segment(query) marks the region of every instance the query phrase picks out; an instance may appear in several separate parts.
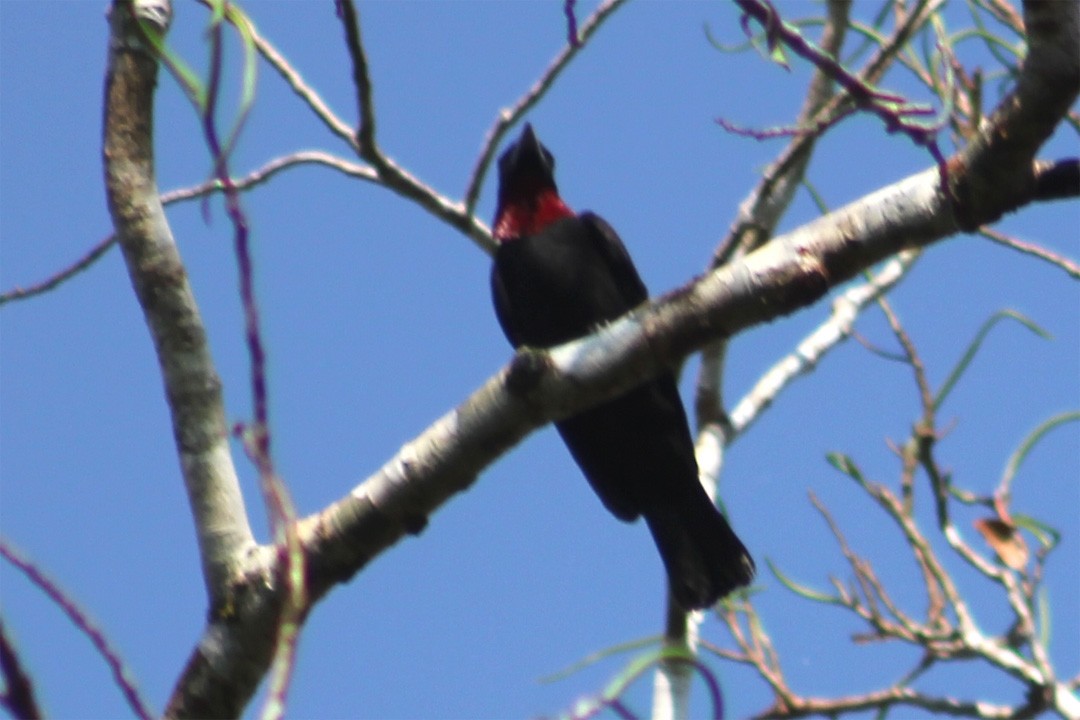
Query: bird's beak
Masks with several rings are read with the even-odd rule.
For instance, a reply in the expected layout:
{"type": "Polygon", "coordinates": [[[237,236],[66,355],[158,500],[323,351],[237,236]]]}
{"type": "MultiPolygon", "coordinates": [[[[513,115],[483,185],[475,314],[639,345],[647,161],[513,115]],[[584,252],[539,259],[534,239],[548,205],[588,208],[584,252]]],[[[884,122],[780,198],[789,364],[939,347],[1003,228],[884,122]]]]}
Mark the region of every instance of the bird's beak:
{"type": "Polygon", "coordinates": [[[536,135],[530,123],[526,122],[514,150],[513,165],[517,167],[530,167],[545,168],[549,173],[553,170],[545,155],[544,149],[536,135]]]}
{"type": "Polygon", "coordinates": [[[535,148],[539,148],[540,144],[530,122],[525,122],[519,141],[519,146],[530,146],[535,148]]]}

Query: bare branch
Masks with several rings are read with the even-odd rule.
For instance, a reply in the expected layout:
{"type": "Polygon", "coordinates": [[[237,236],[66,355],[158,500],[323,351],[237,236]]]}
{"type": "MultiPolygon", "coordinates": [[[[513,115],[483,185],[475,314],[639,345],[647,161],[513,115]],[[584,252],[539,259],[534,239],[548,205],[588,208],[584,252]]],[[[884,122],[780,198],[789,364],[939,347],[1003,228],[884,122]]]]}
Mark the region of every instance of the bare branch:
{"type": "MultiPolygon", "coordinates": [[[[346,141],[355,152],[358,148],[355,132],[333,112],[317,92],[306,83],[301,75],[276,48],[273,44],[258,33],[252,25],[251,34],[257,50],[286,81],[294,91],[315,113],[321,119],[331,132],[346,141]]],[[[206,4],[210,0],[200,0],[206,4]]]]}
{"type": "Polygon", "coordinates": [[[969,145],[949,161],[951,193],[957,200],[954,209],[959,227],[966,232],[974,231],[1033,198],[1038,188],[1034,158],[1038,149],[1049,137],[1075,101],[1080,88],[1080,7],[1077,3],[1041,2],[1029,0],[1023,4],[1029,51],[1016,85],[981,126],[969,145]]]}
{"type": "Polygon", "coordinates": [[[1059,267],[1074,279],[1080,279],[1080,264],[1070,259],[1059,255],[1035,243],[1029,243],[1007,235],[987,226],[979,228],[979,234],[999,244],[1048,262],[1059,267]]]}
{"type": "MultiPolygon", "coordinates": [[[[245,191],[261,185],[283,170],[306,164],[326,165],[351,177],[376,182],[378,178],[371,169],[345,160],[322,151],[312,150],[292,153],[272,160],[242,178],[231,181],[237,191],[245,191]]],[[[17,287],[0,294],[0,306],[10,301],[26,299],[50,291],[89,267],[114,245],[117,236],[109,235],[100,241],[85,255],[72,264],[44,280],[26,288],[17,287]]],[[[202,198],[222,190],[221,180],[212,179],[197,185],[165,192],[160,197],[162,205],[202,198]]]]}
{"type": "Polygon", "coordinates": [[[101,257],[110,249],[115,241],[115,235],[110,235],[97,243],[83,256],[70,265],[42,281],[24,288],[18,287],[0,294],[0,306],[10,301],[27,299],[50,291],[89,267],[101,257]]]}
{"type": "Polygon", "coordinates": [[[45,574],[32,562],[5,542],[0,539],[0,555],[23,573],[31,582],[45,593],[68,617],[76,628],[87,636],[91,643],[109,667],[115,681],[135,715],[144,720],[149,720],[157,716],[140,694],[133,674],[122,658],[119,652],[110,643],[105,633],[93,620],[59,585],[45,574]]]}
{"type": "MultiPolygon", "coordinates": [[[[715,268],[761,245],[770,238],[779,220],[789,205],[810,161],[818,133],[812,132],[795,137],[766,171],[761,181],[740,205],[739,212],[726,238],[715,251],[710,265],[715,268]]],[[[704,347],[695,398],[695,409],[700,429],[699,446],[712,448],[707,457],[713,462],[702,464],[705,474],[718,478],[724,446],[733,441],[739,432],[724,408],[721,377],[726,353],[726,340],[721,340],[704,347]]],[[[909,15],[901,20],[893,34],[862,71],[859,78],[868,83],[876,82],[911,37],[941,5],[942,0],[922,0],[909,15]]],[[[831,80],[826,72],[818,68],[797,122],[801,126],[817,126],[822,130],[851,107],[849,96],[832,94],[831,80]]],[[[737,422],[744,430],[773,399],[766,388],[774,387],[777,392],[800,372],[798,359],[793,365],[789,358],[782,361],[759,382],[733,412],[739,415],[737,422]],[[787,372],[793,373],[784,381],[783,374],[787,372]]],[[[823,34],[822,47],[838,58],[843,39],[842,29],[847,25],[849,8],[845,3],[835,2],[828,5],[829,25],[823,34]]],[[[810,351],[807,341],[816,342],[808,337],[798,350],[810,351]]],[[[824,340],[831,331],[824,328],[818,340],[824,340]]],[[[799,351],[792,357],[801,358],[799,351]]]]}
{"type": "Polygon", "coordinates": [[[859,557],[848,543],[846,538],[824,504],[811,491],[810,496],[811,502],[825,520],[862,589],[864,602],[850,593],[846,600],[847,607],[865,620],[877,633],[875,639],[895,638],[909,642],[915,642],[919,639],[926,639],[915,621],[906,615],[892,599],[875,575],[869,561],[859,557]],[[879,600],[894,620],[885,617],[878,606],[879,600]]]}
{"type": "MultiPolygon", "coordinates": [[[[695,392],[695,414],[699,431],[715,435],[718,431],[725,436],[724,443],[729,443],[730,421],[725,412],[722,390],[722,376],[727,344],[721,341],[707,346],[702,353],[702,361],[695,392]]],[[[753,215],[752,224],[763,237],[771,234],[779,218],[790,204],[796,190],[804,179],[817,138],[824,129],[801,137],[800,150],[792,162],[776,174],[770,187],[770,200],[750,210],[753,215]]],[[[833,0],[827,4],[827,18],[821,41],[824,50],[838,57],[843,46],[850,20],[851,3],[847,0],[833,0]]],[[[832,81],[822,70],[816,70],[810,83],[797,120],[798,125],[810,124],[818,117],[822,108],[835,94],[832,81]]],[[[719,467],[708,471],[716,478],[719,474],[719,467]]],[[[746,200],[739,211],[748,211],[746,200]]],[[[718,266],[715,254],[711,267],[718,266]]]]}
{"type": "Polygon", "coordinates": [[[1049,200],[1064,199],[1080,197],[1080,158],[1070,158],[1053,162],[1037,162],[1034,169],[1036,186],[1032,197],[1038,200],[1049,200]]]}
{"type": "Polygon", "coordinates": [[[379,182],[389,189],[410,200],[466,235],[486,252],[493,252],[494,245],[488,228],[473,216],[472,209],[461,203],[454,203],[401,167],[378,147],[375,132],[376,122],[373,103],[373,89],[363,45],[358,15],[352,0],[337,0],[337,7],[345,29],[347,44],[352,61],[354,82],[356,86],[360,117],[360,124],[356,134],[356,146],[361,157],[372,165],[379,182]]]}
{"type": "Polygon", "coordinates": [[[474,214],[483,180],[492,159],[506,132],[529,110],[537,104],[561,73],[599,28],[627,0],[604,0],[581,26],[576,43],[568,42],[536,82],[512,107],[501,110],[496,121],[486,135],[480,155],[467,183],[464,204],[466,215],[474,214]]]}
{"type": "Polygon", "coordinates": [[[353,69],[353,78],[356,89],[359,112],[359,126],[355,133],[356,143],[360,156],[372,164],[381,175],[383,171],[383,159],[375,138],[375,117],[373,103],[373,89],[368,66],[366,54],[362,41],[358,13],[352,0],[336,0],[337,11],[345,30],[347,46],[353,69]]]}
{"type": "MultiPolygon", "coordinates": [[[[728,261],[738,252],[744,252],[759,246],[769,238],[790,201],[791,196],[801,177],[800,168],[804,168],[818,136],[814,132],[795,136],[784,150],[765,172],[758,184],[740,205],[738,214],[727,235],[715,251],[711,266],[715,267],[728,261]]],[[[921,0],[914,9],[904,17],[888,40],[868,62],[858,76],[861,83],[872,84],[879,80],[908,41],[941,7],[943,0],[921,0]]],[[[853,101],[846,93],[834,95],[821,107],[804,105],[804,112],[813,107],[815,112],[809,116],[800,116],[797,122],[800,127],[827,127],[834,117],[848,113],[853,101]]]]}
{"type": "Polygon", "coordinates": [[[926,695],[908,687],[893,686],[885,689],[839,698],[800,698],[790,705],[778,707],[753,716],[754,720],[764,720],[774,718],[792,718],[824,715],[829,716],[871,710],[883,710],[894,706],[919,708],[928,711],[952,716],[981,718],[989,720],[1009,720],[1028,716],[1007,706],[984,702],[963,702],[951,698],[926,695]]]}
{"type": "Polygon", "coordinates": [[[568,44],[575,46],[579,44],[577,17],[575,12],[576,0],[564,0],[564,14],[567,20],[567,40],[568,44]]]}
{"type": "Polygon", "coordinates": [[[888,132],[902,132],[918,145],[927,147],[939,159],[935,138],[937,128],[924,126],[909,119],[914,116],[924,115],[933,111],[928,108],[908,102],[901,96],[879,90],[861,78],[851,73],[829,53],[823,51],[807,40],[794,28],[783,21],[769,2],[765,0],[735,0],[743,12],[757,20],[765,30],[768,44],[773,45],[781,42],[795,53],[808,60],[841,86],[858,107],[877,115],[885,124],[888,132]]]}
{"type": "Polygon", "coordinates": [[[116,2],[110,11],[112,35],[106,84],[104,145],[105,175],[109,208],[134,288],[156,348],[171,415],[180,463],[196,526],[205,580],[212,607],[225,604],[225,591],[237,564],[254,543],[227,441],[228,433],[222,401],[221,384],[207,346],[205,330],[156,189],[152,145],[152,106],[158,63],[142,42],[141,13],[154,10],[154,0],[139,3],[116,2]]]}
{"type": "MultiPolygon", "coordinates": [[[[295,152],[271,160],[242,178],[231,180],[233,187],[239,191],[247,191],[263,184],[282,171],[306,164],[321,165],[337,170],[347,176],[375,183],[379,182],[377,175],[371,168],[354,163],[321,150],[308,150],[295,152]]],[[[223,190],[222,181],[215,178],[194,186],[172,190],[162,194],[161,201],[163,205],[200,198],[223,190]]]]}
{"type": "Polygon", "coordinates": [[[803,339],[792,352],[763,374],[757,382],[734,407],[730,414],[730,434],[727,439],[729,443],[749,428],[753,423],[795,379],[810,372],[830,352],[852,335],[855,321],[863,308],[885,294],[901,281],[920,256],[918,250],[908,250],[900,253],[885,264],[880,271],[866,282],[851,288],[833,302],[831,316],[803,339]]]}

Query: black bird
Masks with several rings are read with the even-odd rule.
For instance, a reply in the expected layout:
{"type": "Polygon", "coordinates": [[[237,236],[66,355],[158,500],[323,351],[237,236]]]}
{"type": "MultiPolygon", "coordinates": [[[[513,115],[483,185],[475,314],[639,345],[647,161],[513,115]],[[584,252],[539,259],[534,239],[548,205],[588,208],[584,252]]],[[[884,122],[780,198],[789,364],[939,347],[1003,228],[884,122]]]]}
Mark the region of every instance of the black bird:
{"type": "MultiPolygon", "coordinates": [[[[755,563],[699,482],[692,438],[673,372],[666,372],[607,402],[556,423],[560,435],[601,501],[620,520],[631,521],[644,516],[668,573],[673,597],[686,610],[705,608],[752,579],[755,563]]],[[[646,301],[648,293],[617,233],[602,218],[590,212],[576,214],[560,199],[554,179],[554,158],[527,123],[520,137],[499,159],[499,189],[494,228],[497,246],[491,278],[495,309],[502,329],[513,346],[551,347],[585,335],[646,301]]]]}

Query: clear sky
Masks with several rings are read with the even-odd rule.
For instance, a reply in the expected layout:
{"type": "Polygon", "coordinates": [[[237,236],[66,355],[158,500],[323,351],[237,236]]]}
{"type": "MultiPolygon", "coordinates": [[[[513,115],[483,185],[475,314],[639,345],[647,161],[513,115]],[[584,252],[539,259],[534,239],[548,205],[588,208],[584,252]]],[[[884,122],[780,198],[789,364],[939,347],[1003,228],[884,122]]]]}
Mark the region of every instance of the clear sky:
{"type": "MultiPolygon", "coordinates": [[[[623,526],[603,510],[550,427],[529,437],[431,518],[426,532],[393,548],[318,606],[303,634],[290,711],[294,717],[527,717],[555,714],[601,689],[622,665],[616,658],[549,685],[538,680],[600,649],[662,631],[664,573],[644,525],[623,526]]],[[[303,515],[338,499],[500,368],[511,355],[490,308],[487,256],[465,237],[388,191],[316,167],[293,169],[246,196],[269,363],[274,458],[303,515]]],[[[155,357],[119,253],[114,249],[87,271],[48,295],[0,308],[0,532],[60,582],[98,620],[129,663],[150,702],[160,709],[203,626],[205,595],[155,357]]],[[[765,163],[783,146],[728,135],[712,121],[719,116],[752,127],[787,123],[796,114],[809,71],[798,62],[789,74],[752,53],[726,56],[709,45],[702,28],[731,43],[742,38],[736,13],[723,3],[631,3],[609,22],[529,118],[558,160],[559,187],[571,207],[599,211],[618,229],[654,295],[675,288],[701,271],[765,163]]],[[[846,451],[876,480],[895,485],[900,467],[886,442],[904,440],[919,411],[910,370],[851,342],[785,393],[728,455],[721,490],[735,527],[759,562],[762,614],[796,690],[816,695],[872,690],[901,676],[919,657],[912,647],[850,645],[862,626],[838,609],[810,605],[782,588],[765,567],[769,558],[792,577],[820,589],[851,574],[806,493],[815,492],[913,615],[925,610],[916,569],[887,518],[824,460],[827,451],[846,451]]],[[[1076,282],[1057,268],[975,237],[958,237],[931,248],[892,298],[936,385],[941,383],[985,318],[1003,307],[1023,312],[1054,335],[1046,342],[1012,322],[997,327],[940,414],[949,432],[937,452],[960,486],[987,494],[1021,439],[1047,417],[1080,406],[1080,310],[1076,282]]],[[[0,9],[0,291],[31,284],[66,266],[111,231],[101,181],[100,123],[107,30],[103,2],[3,2],[0,9]]],[[[373,2],[360,5],[383,148],[402,165],[452,198],[460,197],[484,135],[496,116],[530,86],[565,41],[561,2],[373,2]]],[[[47,712],[56,717],[124,717],[129,713],[100,658],[54,606],[7,563],[0,563],[3,623],[20,647],[47,712]]],[[[1080,671],[1080,482],[1080,432],[1075,422],[1050,434],[1020,469],[1013,508],[1059,528],[1064,537],[1048,568],[1054,662],[1064,678],[1080,671]]],[[[231,421],[250,418],[247,365],[229,223],[216,199],[205,222],[198,202],[172,206],[168,213],[209,332],[231,421]]],[[[248,3],[256,23],[348,123],[356,114],[350,67],[331,1],[248,3]]],[[[856,118],[821,144],[809,180],[833,208],[932,164],[928,155],[872,118],[856,118]]],[[[349,153],[264,65],[256,104],[232,165],[238,173],[300,148],[349,153]]],[[[157,107],[158,175],[163,191],[203,181],[211,166],[191,108],[163,73],[157,107]]],[[[738,338],[731,347],[725,392],[733,400],[828,314],[826,302],[738,338]]],[[[1076,259],[1080,213],[1073,201],[1028,209],[1003,221],[1001,228],[1076,259]]],[[[999,673],[969,665],[926,679],[924,689],[1015,703],[1023,688],[999,673]]],[[[1008,615],[996,590],[938,543],[986,633],[1002,632],[1008,615]]],[[[744,716],[767,703],[765,686],[743,669],[713,659],[732,716],[744,716]]],[[[202,68],[204,8],[180,2],[171,37],[177,51],[202,68]]],[[[266,526],[253,470],[236,452],[251,515],[263,540],[266,526]]],[[[878,311],[870,311],[856,326],[872,343],[895,347],[878,311]]],[[[803,191],[781,229],[796,227],[818,213],[803,191]]],[[[1043,156],[1077,155],[1076,135],[1060,131],[1043,156]]],[[[918,481],[919,523],[934,537],[925,478],[918,481]]],[[[701,634],[722,647],[732,644],[722,624],[710,618],[701,634]]],[[[648,681],[629,695],[630,706],[647,713],[648,681]]],[[[486,221],[493,210],[494,184],[489,177],[479,205],[486,221]]],[[[819,5],[780,3],[787,15],[813,15],[819,5]]],[[[905,92],[920,90],[897,73],[885,85],[905,92]]],[[[968,513],[959,527],[984,552],[968,513]]],[[[688,398],[697,364],[690,362],[682,387],[688,398]]]]}

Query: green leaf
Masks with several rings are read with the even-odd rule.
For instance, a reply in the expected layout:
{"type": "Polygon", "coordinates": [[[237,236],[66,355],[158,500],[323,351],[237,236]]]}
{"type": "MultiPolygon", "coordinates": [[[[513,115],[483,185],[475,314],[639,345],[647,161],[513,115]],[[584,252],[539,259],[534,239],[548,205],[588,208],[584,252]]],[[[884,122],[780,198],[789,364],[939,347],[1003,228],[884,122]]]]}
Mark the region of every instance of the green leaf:
{"type": "Polygon", "coordinates": [[[740,43],[727,44],[723,42],[714,36],[708,22],[702,24],[707,41],[720,52],[729,53],[740,53],[750,49],[754,46],[754,39],[750,38],[740,43]]]}
{"type": "Polygon", "coordinates": [[[780,583],[796,594],[810,600],[822,603],[835,605],[842,604],[838,597],[813,589],[798,583],[789,578],[768,558],[765,559],[770,571],[780,583]]]}
{"type": "Polygon", "coordinates": [[[684,661],[692,666],[700,676],[705,679],[710,692],[713,709],[712,718],[722,718],[722,699],[719,692],[719,686],[712,671],[698,660],[695,654],[683,645],[667,645],[641,655],[631,661],[627,666],[603,691],[602,696],[605,703],[609,703],[623,695],[629,686],[641,677],[651,668],[666,660],[677,660],[684,661]]]}
{"type": "Polygon", "coordinates": [[[1054,416],[1048,419],[1035,428],[1020,444],[1007,461],[1002,477],[1002,484],[1007,485],[1011,483],[1019,467],[1037,443],[1049,432],[1055,428],[1066,423],[1080,420],[1080,411],[1067,411],[1054,416]]]}
{"type": "Polygon", "coordinates": [[[198,76],[183,60],[168,47],[164,35],[151,24],[140,19],[140,29],[160,60],[177,81],[184,93],[201,113],[206,105],[205,89],[198,76]]]}
{"type": "Polygon", "coordinates": [[[1012,310],[1001,310],[994,314],[982,325],[960,360],[950,373],[934,400],[934,410],[939,409],[962,375],[966,371],[982,344],[989,331],[1001,321],[1005,319],[1011,319],[1017,321],[1034,333],[1045,339],[1050,339],[1052,335],[1024,315],[1012,310]]]}
{"type": "Polygon", "coordinates": [[[777,42],[771,49],[768,57],[773,62],[781,66],[786,70],[790,70],[790,66],[782,44],[777,42]]]}
{"type": "Polygon", "coordinates": [[[255,28],[253,22],[234,2],[224,3],[223,16],[219,18],[216,6],[211,27],[222,20],[226,21],[236,29],[242,43],[244,60],[242,79],[241,99],[236,117],[221,147],[221,157],[216,159],[221,168],[231,155],[254,102],[257,79],[258,51],[255,42],[255,28]]]}
{"type": "Polygon", "coordinates": [[[852,66],[871,47],[879,48],[885,45],[887,41],[887,35],[881,29],[889,14],[890,4],[883,3],[877,15],[869,26],[854,20],[850,23],[849,30],[863,38],[862,43],[857,46],[844,61],[845,66],[852,66]]]}
{"type": "Polygon", "coordinates": [[[1038,627],[1039,640],[1044,650],[1048,650],[1050,645],[1051,637],[1051,608],[1048,597],[1048,593],[1045,586],[1040,587],[1037,599],[1036,618],[1036,623],[1038,627]]]}
{"type": "Polygon", "coordinates": [[[1018,527],[1026,530],[1034,536],[1043,546],[1051,549],[1057,545],[1061,538],[1061,534],[1057,529],[1026,514],[1014,514],[1009,517],[1014,524],[1018,527]]]}
{"type": "Polygon", "coordinates": [[[836,452],[831,452],[826,455],[826,460],[838,470],[854,479],[861,484],[865,485],[866,479],[854,462],[848,455],[836,452]]]}
{"type": "Polygon", "coordinates": [[[618,644],[592,653],[578,661],[556,672],[538,679],[540,683],[545,684],[556,682],[566,678],[604,659],[615,655],[653,645],[659,645],[663,638],[659,635],[654,635],[618,644]]]}
{"type": "Polygon", "coordinates": [[[804,176],[801,183],[810,195],[819,213],[824,216],[830,212],[828,205],[824,198],[818,191],[815,185],[804,176]]]}
{"type": "Polygon", "coordinates": [[[983,21],[982,14],[973,2],[969,0],[968,4],[973,21],[976,26],[978,35],[986,43],[986,48],[1000,65],[1015,72],[1017,66],[1024,53],[1022,38],[1016,45],[1012,45],[989,30],[983,21]],[[1004,56],[1002,50],[1008,52],[1012,57],[1004,56]]]}

